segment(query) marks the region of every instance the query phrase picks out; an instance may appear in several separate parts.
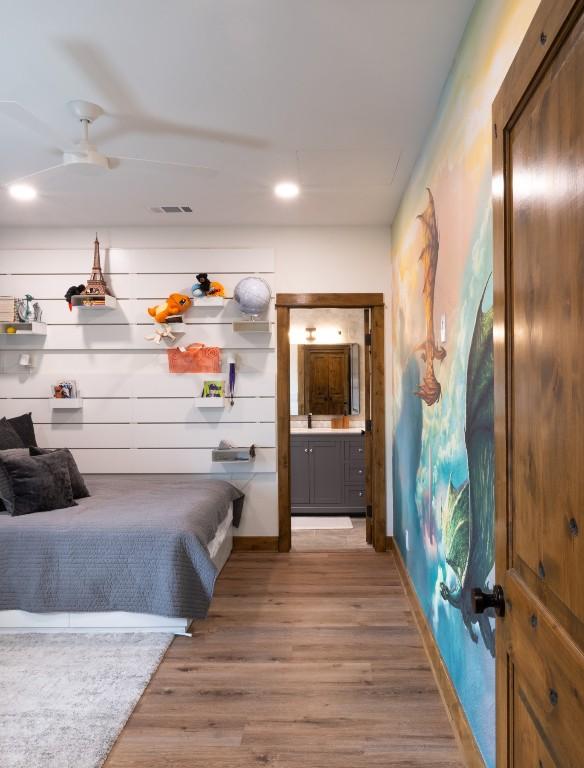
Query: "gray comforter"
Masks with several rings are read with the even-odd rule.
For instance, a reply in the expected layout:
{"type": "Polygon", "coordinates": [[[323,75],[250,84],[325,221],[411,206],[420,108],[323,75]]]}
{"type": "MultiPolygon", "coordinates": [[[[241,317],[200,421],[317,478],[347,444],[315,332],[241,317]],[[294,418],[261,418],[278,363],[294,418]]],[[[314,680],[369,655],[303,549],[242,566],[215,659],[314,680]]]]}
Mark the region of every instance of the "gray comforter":
{"type": "Polygon", "coordinates": [[[227,515],[230,503],[234,502],[234,523],[238,525],[243,494],[224,480],[195,479],[179,475],[90,475],[85,478],[93,496],[78,500],[78,506],[18,517],[0,516],[0,609],[19,609],[32,612],[76,612],[125,611],[175,617],[202,618],[207,614],[217,573],[206,547],[227,515]]]}

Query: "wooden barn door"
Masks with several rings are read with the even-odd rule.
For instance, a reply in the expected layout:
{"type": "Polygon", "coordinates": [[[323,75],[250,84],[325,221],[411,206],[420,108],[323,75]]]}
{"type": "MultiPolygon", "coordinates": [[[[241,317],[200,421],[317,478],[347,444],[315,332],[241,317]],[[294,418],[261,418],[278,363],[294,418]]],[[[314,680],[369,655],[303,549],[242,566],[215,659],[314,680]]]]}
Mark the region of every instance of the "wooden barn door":
{"type": "Polygon", "coordinates": [[[479,600],[478,609],[493,603],[501,615],[497,621],[497,768],[582,768],[584,764],[584,27],[583,2],[571,0],[543,0],[493,106],[495,277],[496,525],[496,578],[503,591],[479,600]]]}

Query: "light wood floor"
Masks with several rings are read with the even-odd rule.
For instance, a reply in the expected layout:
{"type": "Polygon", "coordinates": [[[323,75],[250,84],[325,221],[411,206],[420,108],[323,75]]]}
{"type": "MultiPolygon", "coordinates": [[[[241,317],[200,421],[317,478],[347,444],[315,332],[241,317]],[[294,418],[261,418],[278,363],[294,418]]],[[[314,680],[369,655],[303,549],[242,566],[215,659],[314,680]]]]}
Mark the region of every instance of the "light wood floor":
{"type": "Polygon", "coordinates": [[[352,518],[353,529],[328,529],[297,531],[292,531],[292,551],[304,552],[313,551],[369,549],[366,539],[365,518],[352,518]]]}
{"type": "Polygon", "coordinates": [[[105,768],[258,768],[379,768],[383,766],[461,768],[463,764],[397,573],[392,554],[364,550],[321,553],[234,553],[219,579],[209,618],[196,624],[193,638],[176,638],[110,755],[105,768]]]}

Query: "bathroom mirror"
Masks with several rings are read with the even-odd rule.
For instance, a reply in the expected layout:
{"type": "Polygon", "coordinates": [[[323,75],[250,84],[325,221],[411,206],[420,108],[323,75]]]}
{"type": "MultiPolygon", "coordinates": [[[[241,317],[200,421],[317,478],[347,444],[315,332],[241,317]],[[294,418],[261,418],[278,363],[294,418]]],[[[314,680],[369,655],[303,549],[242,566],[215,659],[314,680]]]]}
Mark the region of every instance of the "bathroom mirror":
{"type": "Polygon", "coordinates": [[[290,416],[306,417],[309,413],[316,417],[347,416],[359,417],[361,413],[362,395],[364,328],[363,310],[311,309],[292,310],[290,332],[290,416]]]}

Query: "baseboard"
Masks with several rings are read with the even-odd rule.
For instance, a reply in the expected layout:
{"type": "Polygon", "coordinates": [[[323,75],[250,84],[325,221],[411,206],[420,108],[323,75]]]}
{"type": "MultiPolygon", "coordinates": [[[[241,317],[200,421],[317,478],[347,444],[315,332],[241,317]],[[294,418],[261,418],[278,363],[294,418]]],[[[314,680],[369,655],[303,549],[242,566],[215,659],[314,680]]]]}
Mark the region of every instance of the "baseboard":
{"type": "Polygon", "coordinates": [[[397,544],[393,540],[392,547],[401,580],[410,602],[414,619],[420,632],[425,650],[428,657],[439,689],[465,761],[466,768],[485,768],[485,764],[441,654],[422,608],[397,544]]]}
{"type": "Polygon", "coordinates": [[[235,536],[233,539],[233,551],[257,551],[278,552],[278,536],[269,536],[235,536]]]}

